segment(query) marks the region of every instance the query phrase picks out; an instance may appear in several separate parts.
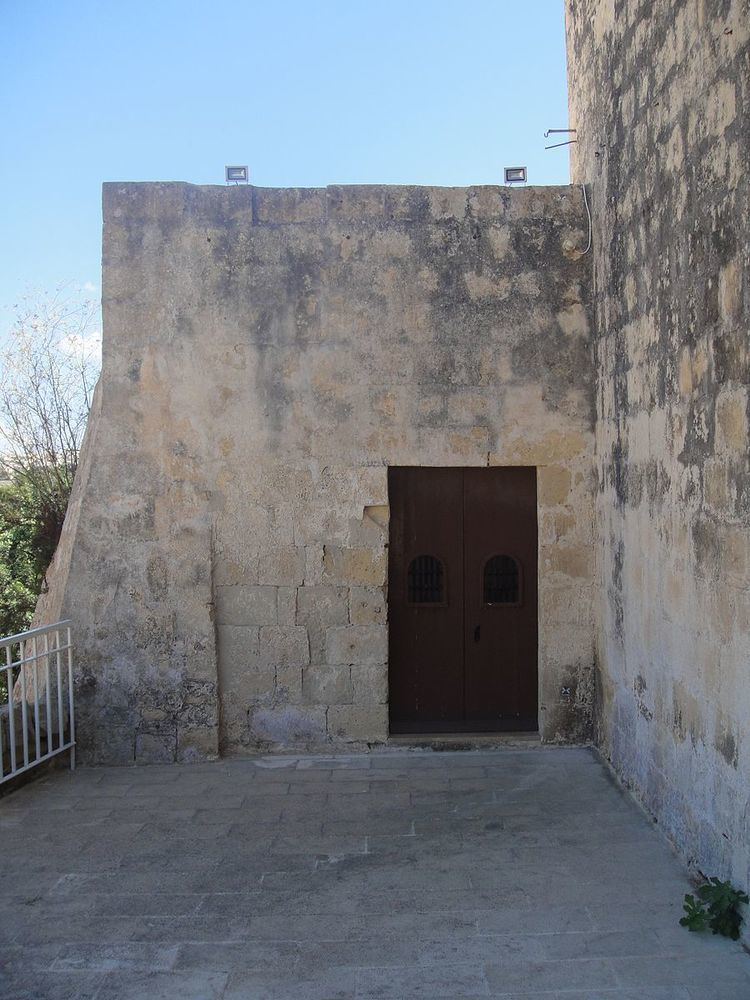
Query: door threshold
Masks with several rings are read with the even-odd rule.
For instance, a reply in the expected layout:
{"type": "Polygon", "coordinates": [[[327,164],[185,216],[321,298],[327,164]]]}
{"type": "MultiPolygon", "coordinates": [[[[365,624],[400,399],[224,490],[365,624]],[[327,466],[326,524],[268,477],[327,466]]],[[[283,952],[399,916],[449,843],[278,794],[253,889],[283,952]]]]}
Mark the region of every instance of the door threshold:
{"type": "Polygon", "coordinates": [[[542,745],[538,730],[527,732],[463,733],[443,733],[395,734],[389,735],[387,742],[388,746],[440,750],[461,750],[500,747],[513,747],[522,746],[527,748],[542,745]]]}

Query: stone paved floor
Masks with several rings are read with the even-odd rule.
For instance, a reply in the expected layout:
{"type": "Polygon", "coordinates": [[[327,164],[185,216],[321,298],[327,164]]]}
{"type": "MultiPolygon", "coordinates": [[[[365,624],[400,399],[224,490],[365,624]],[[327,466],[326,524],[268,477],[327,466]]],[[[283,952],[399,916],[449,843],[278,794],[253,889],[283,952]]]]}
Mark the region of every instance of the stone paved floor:
{"type": "Polygon", "coordinates": [[[57,772],[1,800],[0,997],[33,1000],[136,998],[303,1000],[311,998],[544,998],[548,1000],[743,1000],[750,997],[750,958],[732,941],[689,934],[677,925],[687,878],[656,831],[610,781],[603,767],[584,749],[537,749],[431,753],[399,750],[344,757],[273,757],[198,765],[57,772]]]}

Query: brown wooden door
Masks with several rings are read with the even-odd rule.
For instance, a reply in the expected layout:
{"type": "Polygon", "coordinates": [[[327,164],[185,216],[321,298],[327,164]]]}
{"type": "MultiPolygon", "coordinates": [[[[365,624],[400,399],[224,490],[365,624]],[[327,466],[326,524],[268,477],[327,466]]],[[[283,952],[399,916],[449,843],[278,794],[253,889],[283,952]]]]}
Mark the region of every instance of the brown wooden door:
{"type": "Polygon", "coordinates": [[[389,487],[391,514],[389,560],[389,697],[391,732],[423,732],[529,730],[537,729],[537,552],[536,473],[534,468],[454,469],[449,468],[390,468],[389,487]]]}

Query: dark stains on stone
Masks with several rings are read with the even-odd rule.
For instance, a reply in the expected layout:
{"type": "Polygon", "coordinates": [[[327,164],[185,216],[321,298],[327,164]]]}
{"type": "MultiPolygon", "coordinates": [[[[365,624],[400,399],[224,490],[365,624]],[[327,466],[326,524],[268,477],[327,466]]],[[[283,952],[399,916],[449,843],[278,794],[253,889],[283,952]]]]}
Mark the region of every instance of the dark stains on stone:
{"type": "Polygon", "coordinates": [[[580,387],[581,373],[590,371],[591,361],[588,343],[580,338],[574,340],[566,335],[558,325],[547,327],[541,334],[522,338],[512,349],[511,362],[514,372],[520,377],[530,378],[542,382],[545,389],[545,398],[552,404],[559,404],[569,390],[580,387]]]}
{"type": "Polygon", "coordinates": [[[293,397],[284,375],[282,365],[274,348],[267,342],[258,345],[253,368],[256,391],[272,440],[275,435],[280,435],[286,424],[293,397]]]}
{"type": "Polygon", "coordinates": [[[750,514],[750,454],[740,460],[729,465],[729,494],[734,497],[734,515],[739,518],[747,519],[750,514]]]}
{"type": "Polygon", "coordinates": [[[647,690],[647,686],[645,678],[639,673],[634,680],[633,687],[635,697],[639,714],[646,720],[650,722],[653,718],[653,711],[648,707],[645,697],[647,690]]]}
{"type": "Polygon", "coordinates": [[[672,730],[674,735],[679,742],[684,742],[687,735],[687,731],[684,719],[683,710],[676,697],[673,697],[673,715],[672,730]]]}
{"type": "Polygon", "coordinates": [[[717,733],[714,744],[717,750],[728,765],[735,769],[738,767],[739,755],[738,743],[734,734],[727,730],[717,733]]]}
{"type": "Polygon", "coordinates": [[[714,374],[716,383],[720,385],[732,381],[746,385],[750,384],[750,345],[748,341],[746,328],[724,328],[714,335],[711,342],[714,366],[714,374]]]}
{"type": "Polygon", "coordinates": [[[623,568],[625,549],[622,538],[618,538],[611,548],[612,560],[612,569],[611,578],[607,590],[613,628],[616,636],[622,641],[624,637],[623,575],[623,568]]]}
{"type": "Polygon", "coordinates": [[[391,220],[406,220],[426,223],[430,221],[431,208],[428,194],[424,189],[416,188],[409,189],[405,194],[386,188],[385,195],[385,216],[391,220]]]}
{"type": "Polygon", "coordinates": [[[628,501],[629,475],[629,468],[627,459],[628,451],[627,442],[620,437],[612,447],[608,475],[609,484],[613,489],[618,504],[622,509],[628,501]]]}
{"type": "Polygon", "coordinates": [[[199,743],[208,734],[216,734],[218,725],[217,691],[215,682],[194,680],[182,675],[172,680],[177,682],[169,685],[165,678],[160,684],[144,681],[135,688],[135,702],[138,706],[137,718],[132,719],[135,732],[134,759],[139,763],[172,762],[191,755],[188,748],[183,754],[182,747],[190,748],[192,737],[197,737],[199,743]]]}
{"type": "Polygon", "coordinates": [[[692,527],[692,535],[693,551],[696,564],[696,569],[700,576],[712,578],[717,578],[721,570],[722,558],[722,547],[720,530],[715,523],[706,519],[694,520],[692,527]]]}
{"type": "Polygon", "coordinates": [[[715,410],[713,405],[709,405],[708,400],[697,398],[691,401],[687,418],[684,445],[679,457],[680,462],[684,465],[703,465],[707,459],[713,454],[715,435],[715,410]]]}
{"type": "Polygon", "coordinates": [[[704,285],[703,308],[703,321],[702,325],[705,327],[715,325],[719,318],[719,283],[717,274],[712,274],[707,277],[704,285]]]}
{"type": "Polygon", "coordinates": [[[590,664],[580,665],[572,664],[560,673],[562,680],[557,701],[548,707],[545,723],[545,740],[549,742],[588,742],[592,740],[594,731],[594,711],[595,683],[590,664]]]}
{"type": "Polygon", "coordinates": [[[728,208],[721,208],[714,219],[710,235],[711,245],[713,249],[717,263],[721,265],[728,263],[737,252],[738,243],[728,208]]]}
{"type": "Polygon", "coordinates": [[[165,561],[162,556],[157,554],[150,558],[147,565],[146,573],[149,590],[152,597],[156,600],[163,600],[166,596],[168,588],[168,581],[167,566],[165,561]]]}
{"type": "Polygon", "coordinates": [[[198,332],[193,317],[192,304],[185,303],[178,308],[175,319],[174,328],[176,336],[182,340],[191,340],[198,336],[198,332]]]}

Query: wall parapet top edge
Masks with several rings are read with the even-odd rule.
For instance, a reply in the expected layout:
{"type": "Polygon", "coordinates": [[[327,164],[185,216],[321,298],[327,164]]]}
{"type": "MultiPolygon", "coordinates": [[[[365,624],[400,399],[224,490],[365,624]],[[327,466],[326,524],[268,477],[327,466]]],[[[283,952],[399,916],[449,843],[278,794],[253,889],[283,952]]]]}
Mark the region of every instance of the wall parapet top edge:
{"type": "Polygon", "coordinates": [[[485,220],[521,220],[525,218],[578,218],[582,210],[581,191],[577,185],[533,185],[513,188],[501,185],[471,185],[458,187],[415,185],[334,185],[305,188],[298,187],[274,188],[249,185],[198,185],[183,181],[113,182],[103,183],[103,209],[105,223],[125,219],[144,222],[151,218],[201,217],[220,223],[240,217],[252,225],[277,224],[309,224],[382,220],[396,222],[438,222],[450,219],[485,220]]]}

